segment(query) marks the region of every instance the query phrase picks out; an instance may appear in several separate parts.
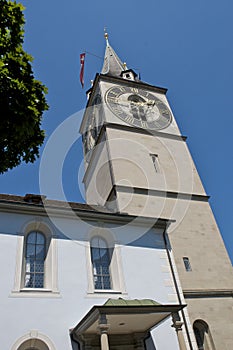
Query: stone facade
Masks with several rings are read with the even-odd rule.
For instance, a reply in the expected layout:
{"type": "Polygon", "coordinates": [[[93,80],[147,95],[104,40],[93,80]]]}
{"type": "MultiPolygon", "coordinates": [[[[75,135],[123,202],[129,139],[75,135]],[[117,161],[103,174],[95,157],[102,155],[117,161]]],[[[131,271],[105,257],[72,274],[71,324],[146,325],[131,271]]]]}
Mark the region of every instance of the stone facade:
{"type": "MultiPolygon", "coordinates": [[[[232,312],[233,278],[232,267],[221,236],[209,204],[209,200],[187,146],[186,139],[181,134],[166,98],[166,90],[149,85],[132,78],[121,80],[116,76],[101,75],[96,78],[91,92],[88,106],[91,106],[97,89],[102,99],[102,128],[96,140],[96,147],[91,150],[84,180],[87,203],[100,203],[118,212],[141,217],[164,218],[171,221],[167,230],[170,246],[173,252],[175,264],[188,308],[191,329],[196,321],[201,320],[205,323],[212,340],[204,347],[210,349],[231,349],[233,342],[232,312]],[[121,116],[123,108],[109,108],[107,101],[107,94],[113,86],[124,89],[128,85],[131,90],[140,95],[141,89],[158,98],[168,107],[172,115],[172,120],[169,126],[160,130],[150,130],[135,127],[131,118],[126,123],[121,116]],[[189,267],[189,272],[185,267],[185,260],[189,267]]],[[[116,105],[125,103],[119,93],[114,100],[116,105]]],[[[196,343],[191,334],[189,346],[195,348],[196,343]]],[[[81,132],[86,124],[84,116],[81,132]]],[[[140,106],[140,102],[135,102],[136,107],[140,106]]]]}

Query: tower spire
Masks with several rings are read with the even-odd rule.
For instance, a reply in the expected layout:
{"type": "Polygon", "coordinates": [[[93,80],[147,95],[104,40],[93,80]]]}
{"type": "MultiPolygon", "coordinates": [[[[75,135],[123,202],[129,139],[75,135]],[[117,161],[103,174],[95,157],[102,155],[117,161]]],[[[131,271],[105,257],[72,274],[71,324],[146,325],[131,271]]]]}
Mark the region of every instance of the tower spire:
{"type": "Polygon", "coordinates": [[[116,53],[110,45],[109,42],[108,38],[108,34],[106,30],[106,28],[104,28],[104,36],[106,40],[106,47],[105,51],[104,62],[103,67],[101,73],[104,74],[108,74],[114,76],[120,76],[121,73],[127,69],[126,64],[122,62],[116,53]]]}

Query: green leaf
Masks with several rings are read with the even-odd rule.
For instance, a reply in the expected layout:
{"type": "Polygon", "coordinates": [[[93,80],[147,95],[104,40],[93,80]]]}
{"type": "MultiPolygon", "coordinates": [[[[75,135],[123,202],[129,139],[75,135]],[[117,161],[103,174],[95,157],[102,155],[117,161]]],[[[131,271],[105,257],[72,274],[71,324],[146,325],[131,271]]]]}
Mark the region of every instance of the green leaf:
{"type": "Polygon", "coordinates": [[[1,112],[0,135],[0,174],[18,165],[23,161],[28,162],[34,162],[39,155],[39,148],[42,144],[45,136],[44,132],[41,128],[42,115],[48,108],[45,96],[47,92],[47,88],[39,81],[34,78],[31,62],[34,58],[23,50],[24,30],[25,19],[22,12],[24,8],[22,4],[5,0],[0,0],[0,98],[1,112]]]}

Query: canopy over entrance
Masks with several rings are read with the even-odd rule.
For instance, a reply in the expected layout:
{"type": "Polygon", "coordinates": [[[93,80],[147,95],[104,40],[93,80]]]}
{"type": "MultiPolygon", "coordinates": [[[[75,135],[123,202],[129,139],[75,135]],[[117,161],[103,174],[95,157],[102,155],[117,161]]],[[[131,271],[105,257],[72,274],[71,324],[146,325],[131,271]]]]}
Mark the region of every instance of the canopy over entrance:
{"type": "Polygon", "coordinates": [[[178,315],[178,312],[186,305],[173,305],[175,304],[164,305],[160,304],[153,300],[147,299],[137,300],[127,300],[119,298],[120,299],[108,299],[102,306],[93,306],[91,309],[77,325],[72,329],[71,334],[74,339],[84,344],[87,340],[94,348],[94,340],[98,334],[102,336],[104,334],[110,341],[118,338],[117,343],[120,341],[124,342],[124,336],[132,341],[132,337],[139,339],[144,339],[152,328],[159,325],[164,320],[172,315],[178,315]]]}

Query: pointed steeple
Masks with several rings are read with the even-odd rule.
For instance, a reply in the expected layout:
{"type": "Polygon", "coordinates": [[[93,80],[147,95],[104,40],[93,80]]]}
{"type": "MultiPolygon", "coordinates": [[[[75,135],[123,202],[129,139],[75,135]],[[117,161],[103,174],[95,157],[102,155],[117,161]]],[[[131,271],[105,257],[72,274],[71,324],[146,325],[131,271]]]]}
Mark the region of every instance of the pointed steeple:
{"type": "Polygon", "coordinates": [[[104,74],[108,74],[114,76],[120,76],[122,72],[123,71],[127,70],[127,68],[126,63],[123,63],[117,55],[113,49],[110,45],[108,39],[108,35],[105,31],[106,47],[104,59],[104,62],[103,67],[101,73],[104,74]]]}

